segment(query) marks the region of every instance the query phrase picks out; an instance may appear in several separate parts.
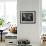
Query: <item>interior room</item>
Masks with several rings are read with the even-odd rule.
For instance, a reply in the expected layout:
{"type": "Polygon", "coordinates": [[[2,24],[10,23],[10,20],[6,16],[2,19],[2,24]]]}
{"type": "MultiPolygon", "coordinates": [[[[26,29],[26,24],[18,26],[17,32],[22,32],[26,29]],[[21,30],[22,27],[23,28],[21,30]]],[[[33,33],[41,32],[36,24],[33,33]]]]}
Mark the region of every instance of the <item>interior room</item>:
{"type": "Polygon", "coordinates": [[[46,0],[0,0],[0,46],[46,46],[46,0]]]}

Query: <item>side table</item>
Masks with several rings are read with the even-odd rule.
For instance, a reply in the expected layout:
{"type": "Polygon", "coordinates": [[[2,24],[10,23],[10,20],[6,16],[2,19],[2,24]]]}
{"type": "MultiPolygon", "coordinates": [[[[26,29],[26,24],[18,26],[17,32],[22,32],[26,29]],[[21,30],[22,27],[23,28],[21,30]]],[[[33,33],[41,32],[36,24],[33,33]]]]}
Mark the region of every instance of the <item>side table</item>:
{"type": "Polygon", "coordinates": [[[2,34],[3,30],[0,30],[1,34],[1,43],[2,41],[2,34]]]}

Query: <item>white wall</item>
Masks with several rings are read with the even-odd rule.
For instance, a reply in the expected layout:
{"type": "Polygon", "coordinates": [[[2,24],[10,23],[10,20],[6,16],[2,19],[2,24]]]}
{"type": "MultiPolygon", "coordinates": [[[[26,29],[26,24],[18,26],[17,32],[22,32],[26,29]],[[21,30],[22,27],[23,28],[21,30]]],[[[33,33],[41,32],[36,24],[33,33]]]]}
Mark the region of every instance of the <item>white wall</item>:
{"type": "MultiPolygon", "coordinates": [[[[31,43],[40,43],[40,39],[41,29],[40,25],[41,27],[41,8],[42,4],[41,6],[42,2],[41,4],[42,0],[18,0],[17,5],[17,17],[18,21],[17,19],[18,29],[17,27],[18,31],[18,39],[29,39],[31,43]],[[34,24],[20,24],[20,11],[36,11],[36,23],[34,24]]],[[[36,46],[37,46],[37,45],[36,44],[36,46]]],[[[39,45],[38,44],[38,46],[39,46],[39,45]]]]}

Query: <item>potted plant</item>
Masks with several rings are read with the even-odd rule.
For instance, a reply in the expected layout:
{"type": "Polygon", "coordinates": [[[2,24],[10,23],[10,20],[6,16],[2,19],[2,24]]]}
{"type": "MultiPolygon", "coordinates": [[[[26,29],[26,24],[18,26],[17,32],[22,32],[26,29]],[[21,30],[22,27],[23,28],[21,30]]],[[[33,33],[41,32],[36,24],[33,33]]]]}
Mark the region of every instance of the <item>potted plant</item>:
{"type": "Polygon", "coordinates": [[[0,18],[0,27],[2,27],[3,26],[5,21],[4,20],[3,18],[0,18]]]}

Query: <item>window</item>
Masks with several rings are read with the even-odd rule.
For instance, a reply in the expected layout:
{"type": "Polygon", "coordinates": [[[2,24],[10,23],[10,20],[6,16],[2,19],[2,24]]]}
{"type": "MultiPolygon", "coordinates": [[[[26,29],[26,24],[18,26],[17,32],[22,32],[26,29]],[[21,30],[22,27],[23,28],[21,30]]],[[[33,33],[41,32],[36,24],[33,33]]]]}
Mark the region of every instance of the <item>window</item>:
{"type": "Polygon", "coordinates": [[[0,17],[4,16],[4,2],[1,2],[0,0],[0,17]]]}
{"type": "MultiPolygon", "coordinates": [[[[46,23],[46,0],[42,0],[42,23],[45,24],[46,27],[46,24],[45,24],[46,23]]],[[[44,26],[44,25],[43,26],[44,26]]]]}
{"type": "Polygon", "coordinates": [[[9,22],[13,24],[16,24],[17,26],[17,0],[12,0],[8,1],[10,0],[6,0],[4,1],[0,1],[0,17],[4,18],[7,24],[7,22],[9,22]]]}
{"type": "Polygon", "coordinates": [[[42,0],[42,30],[45,34],[46,30],[46,0],[42,0]]]}

